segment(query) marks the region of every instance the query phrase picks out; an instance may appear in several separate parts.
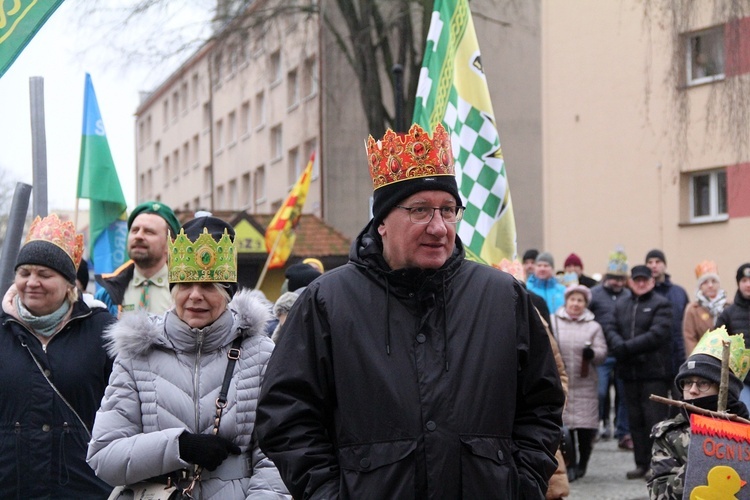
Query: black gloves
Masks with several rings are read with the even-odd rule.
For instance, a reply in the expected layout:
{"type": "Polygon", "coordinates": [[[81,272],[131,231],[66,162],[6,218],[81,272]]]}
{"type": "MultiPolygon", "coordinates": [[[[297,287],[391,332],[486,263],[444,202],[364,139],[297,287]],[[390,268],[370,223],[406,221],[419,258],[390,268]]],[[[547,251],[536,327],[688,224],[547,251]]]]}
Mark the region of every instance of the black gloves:
{"type": "Polygon", "coordinates": [[[620,360],[624,359],[628,357],[628,350],[625,344],[623,343],[614,348],[610,351],[610,354],[618,360],[620,360]]]}
{"type": "Polygon", "coordinates": [[[583,350],[583,359],[585,360],[589,360],[593,359],[595,354],[593,349],[589,346],[585,346],[583,350]]]}
{"type": "Polygon", "coordinates": [[[230,454],[241,454],[240,448],[230,441],[223,437],[211,434],[193,434],[186,431],[178,437],[180,458],[184,461],[202,466],[211,471],[215,470],[230,454]]]}

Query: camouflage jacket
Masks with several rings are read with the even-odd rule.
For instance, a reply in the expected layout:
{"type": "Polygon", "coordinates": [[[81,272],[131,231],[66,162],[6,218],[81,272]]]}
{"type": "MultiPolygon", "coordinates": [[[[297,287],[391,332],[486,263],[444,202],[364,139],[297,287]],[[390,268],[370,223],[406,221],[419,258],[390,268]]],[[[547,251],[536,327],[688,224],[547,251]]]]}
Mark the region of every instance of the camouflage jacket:
{"type": "Polygon", "coordinates": [[[648,487],[651,500],[682,500],[686,465],[688,456],[688,448],[691,435],[689,422],[681,412],[676,417],[660,422],[653,427],[651,435],[653,442],[651,465],[651,476],[648,482],[648,487]]]}

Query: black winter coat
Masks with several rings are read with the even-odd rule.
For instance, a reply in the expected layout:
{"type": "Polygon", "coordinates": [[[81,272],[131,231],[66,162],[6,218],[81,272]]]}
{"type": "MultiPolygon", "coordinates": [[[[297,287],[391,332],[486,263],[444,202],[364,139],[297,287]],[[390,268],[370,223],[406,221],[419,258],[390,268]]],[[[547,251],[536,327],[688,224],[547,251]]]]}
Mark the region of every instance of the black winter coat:
{"type": "Polygon", "coordinates": [[[543,499],[549,478],[556,468],[554,453],[559,443],[563,394],[548,337],[522,285],[505,272],[464,260],[460,239],[452,257],[439,271],[390,270],[382,257],[379,239],[366,228],[352,246],[349,263],[318,278],[298,298],[284,326],[284,333],[271,358],[261,390],[256,427],[261,449],[273,460],[294,498],[380,499],[385,498],[460,498],[543,499]]]}
{"type": "Polygon", "coordinates": [[[672,307],[669,301],[652,290],[641,296],[634,295],[617,301],[615,308],[615,326],[606,333],[609,351],[617,360],[618,374],[625,380],[672,380],[672,354],[671,335],[672,307]]]}
{"type": "MultiPolygon", "coordinates": [[[[744,298],[739,290],[736,293],[733,304],[727,306],[718,316],[716,326],[725,326],[729,334],[736,334],[743,333],[746,347],[750,349],[750,300],[744,298]]],[[[746,385],[750,385],[750,375],[744,381],[746,385]]]]}
{"type": "Polygon", "coordinates": [[[80,298],[64,328],[52,338],[44,350],[40,341],[11,315],[4,311],[0,319],[2,327],[0,333],[0,499],[106,499],[112,488],[97,478],[85,460],[89,436],[73,413],[55,393],[42,374],[24,345],[28,346],[55,385],[91,430],[113,365],[103,346],[102,331],[115,320],[104,308],[89,309],[80,298]]]}

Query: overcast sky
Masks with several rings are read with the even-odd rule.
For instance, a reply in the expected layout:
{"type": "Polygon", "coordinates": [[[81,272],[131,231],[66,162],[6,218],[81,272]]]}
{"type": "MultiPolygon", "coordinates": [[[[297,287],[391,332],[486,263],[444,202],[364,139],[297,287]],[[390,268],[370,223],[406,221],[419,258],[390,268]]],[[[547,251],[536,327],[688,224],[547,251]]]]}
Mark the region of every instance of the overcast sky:
{"type": "MultiPolygon", "coordinates": [[[[44,78],[44,99],[46,130],[49,210],[74,209],[81,140],[85,72],[90,72],[117,171],[129,209],[135,206],[135,189],[134,114],[139,101],[138,91],[151,89],[164,79],[165,74],[156,74],[158,70],[146,65],[125,67],[117,61],[122,56],[112,49],[90,48],[94,36],[79,26],[81,1],[69,0],[63,3],[32,40],[0,80],[0,171],[12,180],[32,184],[32,165],[29,84],[30,77],[38,76],[44,78]]],[[[82,199],[80,208],[88,208],[88,202],[82,199]]]]}

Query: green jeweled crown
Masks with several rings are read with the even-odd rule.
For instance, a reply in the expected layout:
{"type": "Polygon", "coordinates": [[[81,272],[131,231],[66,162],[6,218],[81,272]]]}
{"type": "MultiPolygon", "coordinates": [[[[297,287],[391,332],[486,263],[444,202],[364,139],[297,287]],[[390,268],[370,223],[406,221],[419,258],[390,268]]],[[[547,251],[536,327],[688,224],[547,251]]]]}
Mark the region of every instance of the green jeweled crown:
{"type": "Polygon", "coordinates": [[[729,335],[725,327],[721,326],[704,334],[690,355],[701,354],[709,355],[720,360],[722,359],[723,342],[730,342],[730,347],[729,368],[740,380],[744,380],[750,369],[750,349],[745,349],[744,334],[729,335]]]}
{"type": "Polygon", "coordinates": [[[237,254],[235,245],[225,228],[223,235],[217,243],[205,227],[194,243],[187,237],[182,228],[174,241],[169,241],[168,268],[169,283],[220,282],[237,282],[237,254]]]}

